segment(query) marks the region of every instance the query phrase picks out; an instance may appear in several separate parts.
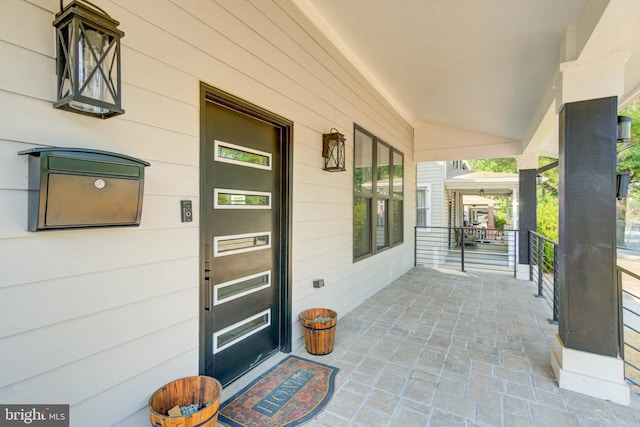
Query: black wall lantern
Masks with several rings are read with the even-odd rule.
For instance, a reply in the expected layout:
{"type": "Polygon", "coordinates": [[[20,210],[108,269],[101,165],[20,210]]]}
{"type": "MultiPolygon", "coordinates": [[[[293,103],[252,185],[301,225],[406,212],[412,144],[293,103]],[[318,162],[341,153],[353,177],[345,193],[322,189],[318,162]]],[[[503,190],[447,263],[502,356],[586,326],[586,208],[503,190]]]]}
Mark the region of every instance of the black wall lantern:
{"type": "Polygon", "coordinates": [[[631,127],[632,121],[631,117],[623,116],[618,116],[617,119],[618,123],[617,124],[617,142],[628,142],[631,138],[631,127]]]}
{"type": "Polygon", "coordinates": [[[618,172],[616,176],[616,199],[622,199],[627,198],[629,184],[630,182],[630,172],[618,172]]]}
{"type": "Polygon", "coordinates": [[[323,146],[324,170],[332,172],[345,171],[345,142],[346,140],[343,134],[339,133],[336,129],[332,128],[331,133],[323,134],[323,146]]]}
{"type": "Polygon", "coordinates": [[[123,32],[117,29],[119,22],[113,19],[100,8],[85,0],[72,1],[66,8],[60,0],[61,11],[56,15],[53,24],[56,30],[57,81],[58,95],[54,107],[96,117],[106,118],[125,113],[121,106],[121,78],[120,39],[124,36],[123,32]]]}

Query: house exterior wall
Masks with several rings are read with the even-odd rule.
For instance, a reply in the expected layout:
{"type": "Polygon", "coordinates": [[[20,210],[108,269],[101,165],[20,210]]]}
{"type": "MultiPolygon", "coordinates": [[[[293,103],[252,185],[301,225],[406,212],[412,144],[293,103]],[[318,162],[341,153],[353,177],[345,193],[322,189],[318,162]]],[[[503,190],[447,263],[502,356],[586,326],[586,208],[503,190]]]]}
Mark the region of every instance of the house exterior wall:
{"type": "Polygon", "coordinates": [[[92,0],[120,22],[119,28],[126,34],[122,41],[123,107],[127,113],[104,121],[53,109],[56,91],[53,19],[59,7],[58,0],[3,0],[0,4],[0,53],[7,65],[0,68],[0,253],[3,257],[0,275],[0,403],[71,403],[71,426],[146,425],[148,397],[160,386],[179,377],[198,374],[199,316],[199,97],[200,81],[217,87],[293,121],[293,284],[294,347],[301,344],[302,332],[295,315],[312,306],[329,306],[343,315],[412,267],[416,171],[413,155],[413,129],[288,0],[234,0],[213,2],[204,0],[92,0]],[[75,146],[116,152],[147,160],[142,221],[140,227],[27,232],[27,158],[17,152],[40,146],[75,146]],[[357,263],[352,263],[353,161],[353,127],[355,122],[404,153],[404,244],[357,263]],[[330,173],[322,171],[321,135],[334,127],[347,136],[347,173],[330,173]],[[193,223],[180,223],[179,201],[193,199],[195,217],[193,223]],[[314,290],[312,279],[324,278],[326,287],[314,290]]]}
{"type": "Polygon", "coordinates": [[[443,162],[423,162],[417,163],[417,189],[429,187],[431,196],[430,210],[431,220],[428,228],[416,228],[416,250],[415,263],[422,266],[437,267],[443,264],[446,260],[441,250],[434,248],[440,248],[449,232],[441,227],[448,227],[448,211],[447,192],[444,187],[445,179],[450,162],[443,162]]]}
{"type": "Polygon", "coordinates": [[[419,188],[423,184],[431,183],[431,225],[434,227],[447,227],[447,209],[446,196],[444,186],[446,167],[447,162],[422,162],[417,164],[417,186],[419,188]]]}

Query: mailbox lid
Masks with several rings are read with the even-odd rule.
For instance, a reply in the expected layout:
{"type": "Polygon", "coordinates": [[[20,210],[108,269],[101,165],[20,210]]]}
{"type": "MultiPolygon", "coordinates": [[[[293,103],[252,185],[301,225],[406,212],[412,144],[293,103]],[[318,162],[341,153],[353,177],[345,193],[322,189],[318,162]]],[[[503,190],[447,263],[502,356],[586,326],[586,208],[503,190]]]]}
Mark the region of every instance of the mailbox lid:
{"type": "Polygon", "coordinates": [[[143,160],[122,154],[100,150],[72,147],[39,147],[18,152],[19,155],[29,155],[37,157],[41,156],[43,153],[51,156],[82,159],[88,160],[109,162],[113,163],[134,164],[138,164],[144,166],[150,166],[150,163],[143,160]]]}

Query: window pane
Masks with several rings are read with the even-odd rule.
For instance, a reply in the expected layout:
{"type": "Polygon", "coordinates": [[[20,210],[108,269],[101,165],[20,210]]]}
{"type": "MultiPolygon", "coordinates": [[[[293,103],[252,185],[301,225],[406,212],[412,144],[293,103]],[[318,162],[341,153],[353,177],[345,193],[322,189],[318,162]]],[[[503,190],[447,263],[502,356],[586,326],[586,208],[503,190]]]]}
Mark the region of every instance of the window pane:
{"type": "Polygon", "coordinates": [[[385,248],[389,246],[388,233],[388,199],[379,199],[377,203],[377,212],[376,235],[376,245],[377,249],[385,248]]]}
{"type": "Polygon", "coordinates": [[[416,207],[417,211],[416,216],[416,223],[417,227],[426,227],[426,190],[421,188],[417,190],[416,201],[416,207]]]}
{"type": "MultiPolygon", "coordinates": [[[[393,243],[395,244],[403,242],[403,200],[393,200],[393,243]]],[[[426,224],[422,226],[426,226],[426,224]]]]}
{"type": "MultiPolygon", "coordinates": [[[[403,204],[402,200],[404,193],[404,155],[355,125],[354,136],[354,261],[358,259],[403,242],[403,204]]],[[[430,223],[428,205],[422,215],[423,222],[430,223]]]]}
{"type": "Polygon", "coordinates": [[[259,232],[257,233],[253,233],[237,235],[221,236],[214,237],[214,256],[216,257],[252,251],[271,248],[270,238],[271,234],[270,232],[259,232]]]}
{"type": "Polygon", "coordinates": [[[393,154],[393,190],[394,196],[403,196],[403,157],[401,153],[394,151],[393,154]]]}
{"type": "Polygon", "coordinates": [[[358,258],[371,252],[371,230],[371,211],[370,207],[371,199],[367,198],[357,197],[354,200],[354,258],[358,258]]]}
{"type": "Polygon", "coordinates": [[[426,221],[426,208],[422,208],[418,207],[417,209],[416,226],[419,227],[423,228],[427,226],[426,221]]]}
{"type": "Polygon", "coordinates": [[[215,140],[214,143],[215,151],[214,160],[222,162],[231,163],[238,165],[271,170],[271,154],[269,153],[221,141],[215,140]]]}
{"type": "Polygon", "coordinates": [[[373,178],[372,174],[373,168],[373,139],[367,135],[356,129],[355,134],[355,156],[354,160],[355,164],[354,173],[354,187],[356,192],[371,193],[372,189],[373,178]]]}
{"type": "Polygon", "coordinates": [[[214,305],[218,305],[228,301],[248,295],[270,287],[271,283],[270,279],[271,275],[270,271],[265,272],[252,275],[215,285],[214,305]]]}
{"type": "Polygon", "coordinates": [[[390,168],[389,161],[390,149],[383,144],[379,143],[377,145],[377,163],[376,186],[378,195],[390,195],[390,168]]]}
{"type": "Polygon", "coordinates": [[[216,188],[214,191],[214,208],[219,209],[270,209],[271,205],[271,193],[267,192],[263,192],[236,190],[220,189],[216,188]]]}
{"type": "Polygon", "coordinates": [[[271,322],[271,315],[270,310],[266,310],[242,321],[221,330],[213,334],[214,342],[213,352],[216,353],[225,349],[270,326],[271,322]]]}

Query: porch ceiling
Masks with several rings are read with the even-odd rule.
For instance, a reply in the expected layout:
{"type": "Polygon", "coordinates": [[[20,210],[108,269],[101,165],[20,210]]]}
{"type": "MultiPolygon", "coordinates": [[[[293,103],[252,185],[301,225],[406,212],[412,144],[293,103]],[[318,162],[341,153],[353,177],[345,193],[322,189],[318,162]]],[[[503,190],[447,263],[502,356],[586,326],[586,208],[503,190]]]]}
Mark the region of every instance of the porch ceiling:
{"type": "Polygon", "coordinates": [[[518,174],[483,172],[471,172],[449,177],[445,181],[445,188],[466,195],[480,196],[480,189],[485,196],[504,196],[511,195],[515,189],[519,187],[519,178],[518,174]]]}
{"type": "Polygon", "coordinates": [[[441,139],[426,142],[433,147],[416,147],[416,151],[425,148],[433,151],[432,156],[440,160],[461,158],[461,153],[476,154],[465,158],[522,153],[532,141],[545,155],[557,149],[557,125],[553,120],[555,79],[559,69],[563,41],[568,28],[575,28],[575,55],[565,55],[572,59],[603,57],[619,50],[627,50],[631,55],[625,73],[625,90],[620,101],[626,101],[640,89],[640,43],[631,43],[640,38],[640,2],[616,0],[454,0],[320,0],[293,0],[301,9],[345,54],[416,128],[416,145],[420,144],[418,134],[422,124],[428,125],[425,132],[433,132],[434,127],[452,130],[451,139],[461,139],[443,149],[441,139]],[[460,130],[471,132],[460,136],[460,130]],[[625,19],[610,19],[620,15],[625,19]]]}

